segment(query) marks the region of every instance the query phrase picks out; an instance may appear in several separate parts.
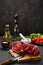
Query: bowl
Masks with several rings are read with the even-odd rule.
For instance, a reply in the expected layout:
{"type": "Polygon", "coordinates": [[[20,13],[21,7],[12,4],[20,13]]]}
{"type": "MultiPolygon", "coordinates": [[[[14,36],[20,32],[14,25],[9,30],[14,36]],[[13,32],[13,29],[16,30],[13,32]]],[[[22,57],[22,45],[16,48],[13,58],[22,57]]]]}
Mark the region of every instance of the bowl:
{"type": "Polygon", "coordinates": [[[10,42],[8,41],[2,40],[4,41],[1,41],[2,48],[4,49],[8,49],[10,44],[10,42]]]}
{"type": "Polygon", "coordinates": [[[28,40],[21,39],[22,42],[27,43],[31,43],[31,39],[29,38],[25,38],[28,40]]]}

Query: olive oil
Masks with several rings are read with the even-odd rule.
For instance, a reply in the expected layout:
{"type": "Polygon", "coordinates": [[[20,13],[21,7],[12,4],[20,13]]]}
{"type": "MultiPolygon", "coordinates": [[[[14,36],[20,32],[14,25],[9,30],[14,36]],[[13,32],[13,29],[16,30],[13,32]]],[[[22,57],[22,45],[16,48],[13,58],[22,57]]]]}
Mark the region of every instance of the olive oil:
{"type": "Polygon", "coordinates": [[[5,27],[5,32],[3,36],[3,40],[4,39],[8,41],[10,41],[12,37],[12,36],[10,32],[9,24],[6,24],[5,27]]]}

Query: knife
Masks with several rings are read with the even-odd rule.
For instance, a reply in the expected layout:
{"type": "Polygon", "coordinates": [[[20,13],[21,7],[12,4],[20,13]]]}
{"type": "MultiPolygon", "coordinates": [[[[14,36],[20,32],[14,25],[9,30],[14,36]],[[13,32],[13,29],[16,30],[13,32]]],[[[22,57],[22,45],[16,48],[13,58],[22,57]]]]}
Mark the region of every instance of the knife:
{"type": "Polygon", "coordinates": [[[0,63],[0,65],[6,65],[12,62],[16,61],[21,58],[25,56],[24,55],[20,55],[15,57],[9,58],[6,60],[0,63]]]}

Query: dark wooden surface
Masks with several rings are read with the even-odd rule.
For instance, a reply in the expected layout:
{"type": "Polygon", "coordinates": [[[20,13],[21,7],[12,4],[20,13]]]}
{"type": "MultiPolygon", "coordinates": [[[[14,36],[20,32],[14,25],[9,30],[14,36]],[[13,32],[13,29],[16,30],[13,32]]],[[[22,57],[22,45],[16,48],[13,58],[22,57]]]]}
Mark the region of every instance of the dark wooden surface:
{"type": "Polygon", "coordinates": [[[32,32],[39,32],[43,33],[43,0],[0,0],[0,35],[3,35],[4,33],[4,26],[6,23],[10,24],[11,35],[12,34],[14,34],[13,30],[14,26],[14,16],[16,12],[18,15],[18,21],[17,21],[19,25],[20,31],[21,32],[24,34],[28,34],[32,32]]]}

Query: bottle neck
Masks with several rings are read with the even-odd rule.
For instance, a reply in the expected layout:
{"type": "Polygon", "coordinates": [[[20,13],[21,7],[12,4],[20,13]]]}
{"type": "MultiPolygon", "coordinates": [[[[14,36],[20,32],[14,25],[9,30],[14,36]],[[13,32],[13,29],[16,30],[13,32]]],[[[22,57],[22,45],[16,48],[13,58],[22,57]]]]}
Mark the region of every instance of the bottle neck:
{"type": "Polygon", "coordinates": [[[5,30],[6,32],[10,31],[9,26],[5,26],[5,30]]]}
{"type": "Polygon", "coordinates": [[[15,18],[14,23],[18,25],[17,20],[15,18]]]}

